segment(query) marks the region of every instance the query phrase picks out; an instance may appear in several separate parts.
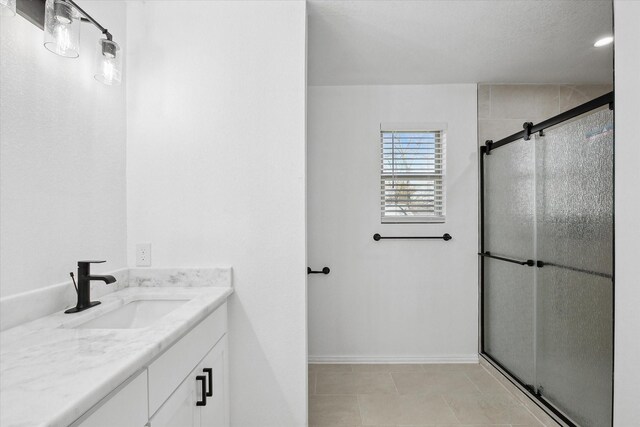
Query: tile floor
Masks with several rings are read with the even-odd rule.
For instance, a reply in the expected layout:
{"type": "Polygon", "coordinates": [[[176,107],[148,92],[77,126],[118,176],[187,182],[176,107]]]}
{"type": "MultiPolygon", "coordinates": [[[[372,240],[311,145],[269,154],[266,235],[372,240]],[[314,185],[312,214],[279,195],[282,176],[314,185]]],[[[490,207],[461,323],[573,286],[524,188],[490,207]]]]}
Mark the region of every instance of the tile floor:
{"type": "Polygon", "coordinates": [[[484,427],[495,426],[540,427],[544,426],[524,405],[479,364],[383,365],[316,365],[310,364],[309,369],[309,427],[368,426],[422,426],[445,427],[453,426],[484,427]]]}

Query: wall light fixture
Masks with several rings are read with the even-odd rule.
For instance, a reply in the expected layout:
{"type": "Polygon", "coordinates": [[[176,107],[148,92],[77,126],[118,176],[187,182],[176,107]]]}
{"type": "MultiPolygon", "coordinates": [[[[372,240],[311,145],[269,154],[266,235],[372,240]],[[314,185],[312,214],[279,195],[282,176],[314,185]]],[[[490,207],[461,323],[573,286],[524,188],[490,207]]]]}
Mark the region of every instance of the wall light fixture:
{"type": "MultiPolygon", "coordinates": [[[[108,85],[116,85],[121,83],[122,71],[122,50],[112,39],[112,34],[72,0],[46,0],[44,22],[44,46],[52,52],[67,58],[75,58],[79,57],[80,41],[80,27],[82,22],[89,22],[99,29],[106,38],[99,40],[95,76],[96,80],[108,85]]],[[[11,0],[0,0],[2,2],[11,0]]]]}
{"type": "Polygon", "coordinates": [[[108,85],[116,85],[121,83],[121,58],[120,47],[114,41],[106,39],[99,39],[99,48],[97,51],[96,73],[94,76],[96,80],[108,85]]]}
{"type": "Polygon", "coordinates": [[[64,0],[47,0],[45,6],[44,45],[48,50],[60,56],[68,58],[77,58],[79,55],[79,48],[81,17],[71,4],[64,0]]]}

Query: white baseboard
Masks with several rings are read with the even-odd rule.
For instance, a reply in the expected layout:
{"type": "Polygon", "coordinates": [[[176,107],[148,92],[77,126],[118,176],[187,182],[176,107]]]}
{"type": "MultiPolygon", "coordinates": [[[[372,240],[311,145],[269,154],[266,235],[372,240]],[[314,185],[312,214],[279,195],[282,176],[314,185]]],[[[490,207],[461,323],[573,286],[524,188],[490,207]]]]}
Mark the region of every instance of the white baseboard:
{"type": "Polygon", "coordinates": [[[308,356],[308,363],[317,364],[428,364],[451,363],[479,363],[479,358],[477,354],[468,354],[470,355],[430,356],[340,356],[308,356]]]}

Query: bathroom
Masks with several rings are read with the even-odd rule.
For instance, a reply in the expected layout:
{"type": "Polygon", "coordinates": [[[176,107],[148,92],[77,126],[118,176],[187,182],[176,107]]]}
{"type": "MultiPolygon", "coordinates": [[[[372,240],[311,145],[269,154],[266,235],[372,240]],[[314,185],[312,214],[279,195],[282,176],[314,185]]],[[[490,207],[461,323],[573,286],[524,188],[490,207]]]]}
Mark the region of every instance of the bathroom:
{"type": "Polygon", "coordinates": [[[640,295],[634,257],[639,251],[640,147],[635,128],[640,112],[640,0],[422,0],[227,0],[16,0],[0,0],[0,427],[8,426],[325,426],[640,426],[640,368],[636,365],[640,344],[640,295]],[[589,141],[575,149],[577,131],[589,141]]]}

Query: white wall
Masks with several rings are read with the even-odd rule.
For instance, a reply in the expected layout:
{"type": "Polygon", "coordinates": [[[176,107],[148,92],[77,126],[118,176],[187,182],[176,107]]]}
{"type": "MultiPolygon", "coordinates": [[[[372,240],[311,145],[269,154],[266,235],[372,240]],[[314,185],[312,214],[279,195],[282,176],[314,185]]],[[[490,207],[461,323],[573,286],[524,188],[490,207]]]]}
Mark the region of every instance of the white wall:
{"type": "MultiPolygon", "coordinates": [[[[79,259],[107,259],[108,263],[96,267],[95,272],[112,271],[126,266],[126,219],[125,146],[126,130],[125,85],[110,88],[93,79],[95,55],[100,31],[88,25],[82,25],[80,59],[68,59],[57,56],[43,48],[43,32],[20,16],[9,18],[2,15],[0,26],[0,262],[0,293],[2,297],[68,281],[68,271],[74,271],[79,259]]],[[[90,2],[87,9],[102,22],[108,22],[116,41],[126,50],[126,20],[124,3],[118,1],[110,2],[90,2]]]]}
{"type": "Polygon", "coordinates": [[[316,275],[309,278],[309,352],[311,360],[448,360],[477,357],[478,324],[477,319],[477,115],[476,85],[438,85],[429,86],[311,86],[308,93],[308,215],[309,265],[316,269],[329,265],[331,272],[328,276],[316,275]],[[446,153],[447,219],[445,224],[380,224],[379,129],[383,122],[418,123],[444,122],[448,124],[446,153]],[[372,235],[441,235],[445,232],[454,236],[452,241],[373,241],[372,235]]]}
{"type": "Polygon", "coordinates": [[[153,267],[233,265],[235,293],[229,302],[231,422],[236,426],[300,426],[306,424],[306,312],[305,171],[305,32],[306,8],[305,1],[188,2],[138,2],[129,4],[128,129],[128,174],[129,264],[135,265],[135,243],[151,241],[153,267]]]}
{"type": "Polygon", "coordinates": [[[615,88],[616,92],[615,109],[616,143],[615,154],[615,214],[616,218],[615,233],[615,330],[614,426],[621,427],[638,425],[640,418],[640,368],[638,362],[640,355],[640,280],[638,274],[638,255],[640,251],[640,228],[638,220],[640,209],[640,192],[638,188],[640,181],[640,139],[638,135],[638,122],[640,118],[640,28],[640,1],[616,0],[614,4],[615,24],[615,88]]]}

